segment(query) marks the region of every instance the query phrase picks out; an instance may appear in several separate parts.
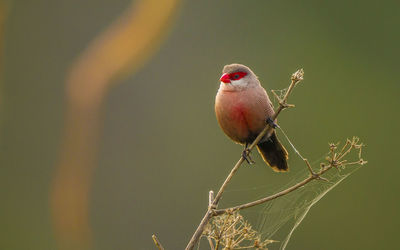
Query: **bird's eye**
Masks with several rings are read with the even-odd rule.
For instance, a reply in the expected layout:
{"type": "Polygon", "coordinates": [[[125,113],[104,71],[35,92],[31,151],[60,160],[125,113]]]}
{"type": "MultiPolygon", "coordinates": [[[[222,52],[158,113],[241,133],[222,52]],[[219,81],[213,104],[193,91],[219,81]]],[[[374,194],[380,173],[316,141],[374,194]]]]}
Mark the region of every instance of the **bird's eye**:
{"type": "Polygon", "coordinates": [[[247,73],[245,72],[236,72],[229,74],[229,79],[232,80],[238,80],[243,78],[243,77],[247,75],[247,73]]]}

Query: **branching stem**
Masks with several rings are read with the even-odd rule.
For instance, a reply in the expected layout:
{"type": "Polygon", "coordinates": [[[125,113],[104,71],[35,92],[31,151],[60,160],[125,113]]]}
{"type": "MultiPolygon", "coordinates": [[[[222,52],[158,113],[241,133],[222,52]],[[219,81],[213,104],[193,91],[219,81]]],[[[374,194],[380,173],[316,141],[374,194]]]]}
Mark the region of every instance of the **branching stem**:
{"type": "Polygon", "coordinates": [[[252,207],[272,200],[287,194],[305,185],[315,179],[320,179],[321,177],[319,176],[330,170],[333,166],[334,165],[330,165],[322,169],[317,173],[310,174],[309,177],[308,177],[294,185],[280,192],[274,194],[270,196],[251,202],[233,207],[225,209],[215,210],[214,213],[215,216],[220,215],[224,213],[230,213],[230,212],[239,210],[252,207]]]}

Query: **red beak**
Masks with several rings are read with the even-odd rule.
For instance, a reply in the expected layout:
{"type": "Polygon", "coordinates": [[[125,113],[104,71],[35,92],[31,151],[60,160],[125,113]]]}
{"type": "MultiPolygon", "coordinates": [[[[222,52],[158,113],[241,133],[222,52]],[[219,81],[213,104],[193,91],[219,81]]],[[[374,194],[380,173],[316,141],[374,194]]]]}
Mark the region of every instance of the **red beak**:
{"type": "Polygon", "coordinates": [[[224,73],[220,79],[221,82],[227,83],[231,83],[231,81],[228,74],[225,73],[225,75],[224,73]]]}

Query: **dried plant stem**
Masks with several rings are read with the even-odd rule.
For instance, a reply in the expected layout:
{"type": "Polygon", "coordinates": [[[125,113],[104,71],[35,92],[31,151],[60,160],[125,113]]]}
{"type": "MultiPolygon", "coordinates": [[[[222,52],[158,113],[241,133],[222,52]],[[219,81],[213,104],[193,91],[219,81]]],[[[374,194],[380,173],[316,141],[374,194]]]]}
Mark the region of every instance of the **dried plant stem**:
{"type": "MultiPolygon", "coordinates": [[[[214,208],[216,208],[220,199],[228,184],[240,167],[245,159],[242,155],[241,157],[235,165],[229,174],[220,188],[213,202],[209,206],[207,211],[196,230],[188,244],[185,250],[191,250],[199,240],[205,227],[212,216],[214,216],[214,208]]],[[[283,98],[284,99],[277,98],[279,102],[279,106],[271,118],[274,122],[282,110],[289,107],[294,107],[286,103],[289,96],[293,89],[299,81],[303,80],[304,70],[300,69],[293,74],[291,78],[291,83],[288,88],[288,89],[283,98]]],[[[268,123],[263,130],[256,138],[253,142],[248,148],[248,153],[252,152],[251,151],[265,135],[271,133],[272,129],[268,123]]]]}
{"type": "Polygon", "coordinates": [[[154,243],[159,250],[164,250],[164,248],[159,241],[155,235],[152,235],[152,240],[153,238],[154,243]]]}
{"type": "Polygon", "coordinates": [[[215,250],[217,248],[215,248],[211,238],[207,238],[209,245],[211,250],[215,250]]]}
{"type": "Polygon", "coordinates": [[[272,200],[287,194],[305,185],[315,179],[319,179],[321,175],[333,167],[333,165],[329,165],[317,173],[314,173],[302,181],[282,191],[267,197],[251,202],[237,206],[225,209],[215,210],[214,211],[214,215],[220,215],[224,213],[230,213],[230,212],[239,210],[252,207],[272,200]]]}
{"type": "Polygon", "coordinates": [[[310,164],[307,159],[303,159],[307,166],[310,173],[309,177],[308,177],[294,185],[282,191],[267,197],[251,202],[243,204],[233,207],[224,209],[214,210],[213,216],[220,215],[224,213],[232,213],[232,212],[262,204],[287,194],[301,187],[314,180],[318,180],[329,181],[321,176],[328,171],[333,168],[343,167],[351,165],[363,165],[367,163],[367,161],[364,161],[361,157],[361,152],[364,145],[361,143],[359,143],[359,138],[353,136],[353,140],[348,140],[344,146],[339,154],[335,153],[337,145],[333,144],[330,145],[331,154],[331,158],[329,158],[329,165],[322,165],[320,170],[318,172],[314,172],[310,164]],[[352,149],[358,149],[359,151],[358,155],[359,159],[357,161],[349,162],[346,160],[342,160],[345,156],[349,154],[352,149]]]}

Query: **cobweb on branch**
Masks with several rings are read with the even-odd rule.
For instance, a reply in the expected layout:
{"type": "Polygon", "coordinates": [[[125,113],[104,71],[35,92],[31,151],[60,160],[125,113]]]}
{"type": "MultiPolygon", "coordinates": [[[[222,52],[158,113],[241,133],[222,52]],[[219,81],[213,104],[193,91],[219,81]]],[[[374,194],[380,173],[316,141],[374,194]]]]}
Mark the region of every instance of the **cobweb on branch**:
{"type": "Polygon", "coordinates": [[[275,90],[271,90],[276,93],[280,99],[284,99],[283,98],[285,95],[288,89],[289,88],[285,88],[283,89],[275,90]]]}
{"type": "MultiPolygon", "coordinates": [[[[257,223],[254,225],[258,232],[262,235],[262,239],[267,239],[276,241],[273,245],[276,245],[270,249],[285,249],[294,231],[300,224],[314,205],[324,196],[352,173],[357,170],[360,166],[349,166],[342,170],[333,169],[327,172],[324,176],[328,181],[315,180],[309,183],[295,191],[262,205],[263,208],[259,208],[257,223]],[[279,244],[279,248],[274,248],[278,246],[279,244]]],[[[309,172],[305,169],[302,174],[296,177],[296,182],[300,182],[308,176],[309,172]]],[[[285,186],[282,190],[286,188],[285,186]]]]}
{"type": "MultiPolygon", "coordinates": [[[[258,242],[268,242],[268,247],[255,249],[285,249],[293,233],[303,220],[311,209],[319,200],[361,166],[366,163],[361,157],[361,152],[363,145],[356,136],[351,140],[348,139],[339,149],[339,143],[333,143],[329,144],[329,152],[324,155],[322,162],[318,160],[312,164],[316,166],[316,162],[321,163],[318,168],[322,169],[333,162],[334,166],[327,171],[321,176],[323,179],[317,179],[307,183],[306,185],[292,192],[260,205],[244,210],[239,211],[258,234],[258,242]]],[[[257,190],[263,189],[265,192],[260,198],[265,197],[286,189],[302,181],[310,176],[310,173],[303,161],[298,167],[299,171],[295,173],[289,171],[290,179],[286,184],[272,187],[256,187],[257,190]]],[[[283,130],[282,131],[297,155],[303,160],[304,158],[287,137],[283,130]]],[[[238,247],[225,249],[249,249],[239,245],[238,247]]],[[[313,167],[313,171],[318,172],[317,167],[313,167]]],[[[219,216],[213,218],[214,224],[219,216]]],[[[221,240],[227,240],[223,236],[221,240]]],[[[247,191],[252,192],[253,188],[247,191]]]]}
{"type": "Polygon", "coordinates": [[[273,100],[274,105],[273,105],[274,107],[279,105],[279,100],[282,100],[284,97],[288,89],[289,88],[285,88],[285,89],[276,90],[272,90],[270,91],[274,94],[273,97],[272,102],[273,100]],[[279,99],[276,98],[278,97],[279,99]]]}
{"type": "MultiPolygon", "coordinates": [[[[326,155],[326,161],[331,161],[335,158],[343,162],[334,169],[327,171],[323,176],[325,180],[315,180],[296,190],[282,197],[276,199],[264,205],[259,214],[256,227],[262,236],[262,239],[269,239],[278,242],[279,249],[285,249],[293,233],[307,215],[311,208],[329,192],[350,175],[366,163],[361,156],[363,144],[359,142],[359,138],[353,137],[352,141],[348,139],[341,149],[338,149],[339,142],[336,144],[330,143],[330,151],[326,155]]],[[[294,182],[297,183],[303,180],[309,176],[310,173],[305,166],[294,178],[294,182]]],[[[304,161],[305,159],[295,147],[284,131],[280,128],[282,132],[297,155],[304,161]]],[[[281,189],[283,190],[293,185],[292,181],[281,189]]]]}

